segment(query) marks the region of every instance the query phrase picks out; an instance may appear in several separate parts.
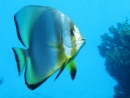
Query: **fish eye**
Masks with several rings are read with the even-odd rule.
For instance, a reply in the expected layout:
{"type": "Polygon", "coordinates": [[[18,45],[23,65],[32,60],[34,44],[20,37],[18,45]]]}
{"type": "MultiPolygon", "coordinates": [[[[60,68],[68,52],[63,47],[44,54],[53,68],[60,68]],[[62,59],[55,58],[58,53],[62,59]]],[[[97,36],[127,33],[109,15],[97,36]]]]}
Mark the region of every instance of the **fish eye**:
{"type": "Polygon", "coordinates": [[[70,31],[70,35],[74,36],[74,30],[72,29],[70,29],[69,33],[70,31]]]}

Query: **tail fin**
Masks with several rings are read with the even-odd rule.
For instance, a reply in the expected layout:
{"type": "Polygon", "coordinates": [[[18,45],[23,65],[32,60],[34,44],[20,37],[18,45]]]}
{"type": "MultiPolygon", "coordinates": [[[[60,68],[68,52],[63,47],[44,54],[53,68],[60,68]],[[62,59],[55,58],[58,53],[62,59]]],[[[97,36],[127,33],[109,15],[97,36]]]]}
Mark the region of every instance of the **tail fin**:
{"type": "Polygon", "coordinates": [[[23,71],[27,61],[27,54],[25,49],[14,47],[16,48],[12,48],[14,53],[17,64],[18,72],[20,76],[22,72],[23,71]]]}

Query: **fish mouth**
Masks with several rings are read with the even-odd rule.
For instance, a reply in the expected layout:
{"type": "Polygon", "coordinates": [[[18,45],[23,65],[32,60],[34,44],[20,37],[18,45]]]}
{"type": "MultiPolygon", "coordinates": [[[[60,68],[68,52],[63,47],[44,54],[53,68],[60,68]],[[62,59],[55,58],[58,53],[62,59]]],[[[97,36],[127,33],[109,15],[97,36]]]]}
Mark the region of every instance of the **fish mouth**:
{"type": "Polygon", "coordinates": [[[84,44],[86,41],[86,39],[82,37],[81,36],[78,40],[79,45],[80,44],[84,44]]]}
{"type": "Polygon", "coordinates": [[[86,39],[82,37],[80,37],[77,41],[75,46],[73,47],[80,47],[84,46],[85,42],[86,44],[86,39]]]}

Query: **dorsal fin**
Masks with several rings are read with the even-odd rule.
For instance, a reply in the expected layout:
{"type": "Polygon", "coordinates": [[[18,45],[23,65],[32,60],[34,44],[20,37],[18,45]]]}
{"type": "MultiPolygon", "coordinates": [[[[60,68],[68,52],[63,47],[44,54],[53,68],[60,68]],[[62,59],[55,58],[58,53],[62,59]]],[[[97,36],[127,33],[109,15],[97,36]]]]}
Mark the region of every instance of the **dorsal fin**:
{"type": "Polygon", "coordinates": [[[24,46],[28,48],[29,46],[30,35],[31,36],[30,34],[34,24],[38,17],[40,16],[41,12],[42,10],[43,12],[43,8],[39,7],[32,6],[29,6],[25,7],[18,12],[14,15],[14,19],[17,31],[17,34],[19,39],[24,46]]]}

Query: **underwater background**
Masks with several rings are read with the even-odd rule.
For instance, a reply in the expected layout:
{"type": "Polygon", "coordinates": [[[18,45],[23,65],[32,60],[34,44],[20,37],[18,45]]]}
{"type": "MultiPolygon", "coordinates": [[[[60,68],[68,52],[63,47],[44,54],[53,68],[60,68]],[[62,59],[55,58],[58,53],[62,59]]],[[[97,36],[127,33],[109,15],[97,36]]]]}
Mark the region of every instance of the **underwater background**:
{"type": "Polygon", "coordinates": [[[101,35],[110,31],[107,29],[112,25],[116,26],[117,22],[124,22],[125,20],[130,18],[130,1],[128,0],[79,0],[81,1],[75,0],[0,0],[0,57],[0,78],[2,79],[0,83],[0,98],[113,98],[114,94],[114,86],[118,84],[115,79],[110,76],[106,70],[105,65],[105,59],[101,57],[98,49],[98,45],[100,45],[101,41],[101,35]],[[14,21],[14,14],[22,8],[28,5],[34,5],[49,6],[61,11],[73,20],[73,21],[77,26],[83,35],[86,39],[86,43],[80,51],[78,55],[76,56],[75,60],[77,68],[77,73],[75,79],[72,81],[69,74],[66,68],[55,82],[54,80],[56,76],[57,72],[52,76],[48,80],[35,90],[28,89],[24,82],[24,73],[19,77],[16,63],[12,49],[15,46],[24,48],[18,39],[16,32],[16,29],[14,21]]]}

